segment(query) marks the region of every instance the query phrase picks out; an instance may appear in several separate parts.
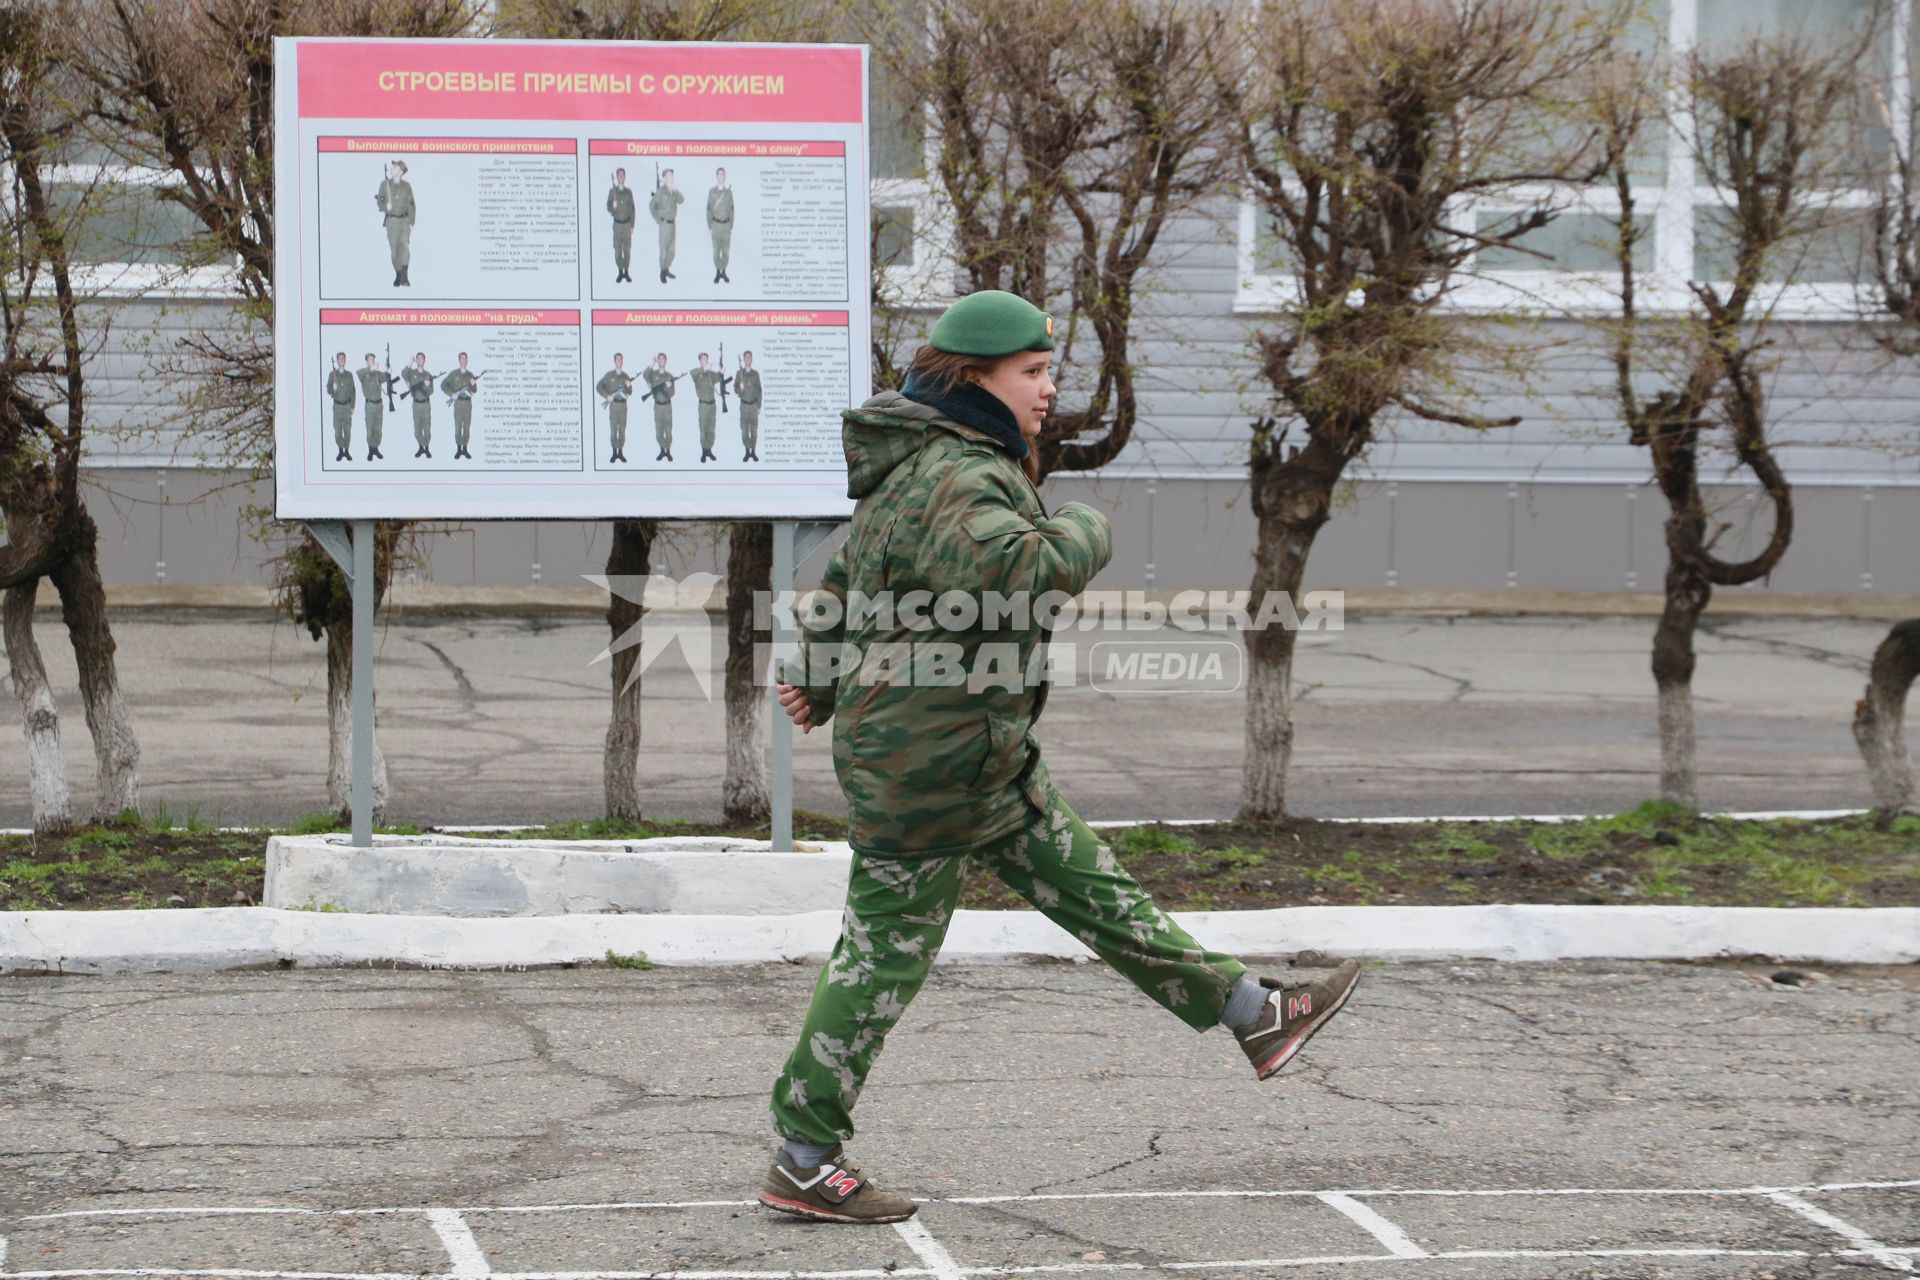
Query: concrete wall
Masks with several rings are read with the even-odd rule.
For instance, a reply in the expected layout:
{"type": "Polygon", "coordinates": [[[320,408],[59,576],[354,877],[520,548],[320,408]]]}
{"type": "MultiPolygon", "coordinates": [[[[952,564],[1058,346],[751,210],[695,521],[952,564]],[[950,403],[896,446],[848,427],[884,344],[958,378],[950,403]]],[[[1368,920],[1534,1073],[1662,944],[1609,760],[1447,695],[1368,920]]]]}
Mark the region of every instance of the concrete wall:
{"type": "MultiPolygon", "coordinates": [[[[1356,485],[1316,544],[1309,585],[1355,589],[1657,591],[1664,567],[1663,504],[1657,492],[1616,484],[1367,481],[1356,485]]],[[[240,536],[241,502],[267,500],[264,486],[249,491],[222,473],[192,469],[102,468],[88,472],[89,500],[102,529],[103,569],[109,582],[203,584],[265,582],[261,549],[240,536]]],[[[1245,587],[1251,575],[1254,526],[1244,481],[1105,477],[1054,479],[1044,487],[1049,505],[1077,498],[1102,507],[1115,523],[1115,558],[1095,586],[1163,590],[1245,587]]],[[[1795,540],[1781,568],[1761,589],[1828,594],[1920,594],[1920,488],[1849,485],[1799,488],[1795,540]]],[[[434,538],[427,579],[445,585],[584,585],[581,575],[603,571],[609,526],[567,522],[476,522],[434,538]]],[[[697,569],[717,573],[725,558],[715,526],[683,526],[659,552],[655,571],[675,576],[697,569]]],[[[1716,490],[1713,499],[1749,546],[1765,531],[1749,490],[1716,490]]]]}

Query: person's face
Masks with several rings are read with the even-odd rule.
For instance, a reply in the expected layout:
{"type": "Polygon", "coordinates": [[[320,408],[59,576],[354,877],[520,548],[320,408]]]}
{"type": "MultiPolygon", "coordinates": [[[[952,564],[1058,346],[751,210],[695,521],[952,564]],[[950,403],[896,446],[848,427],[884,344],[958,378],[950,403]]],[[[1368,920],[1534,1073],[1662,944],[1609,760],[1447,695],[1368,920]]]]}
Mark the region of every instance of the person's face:
{"type": "Polygon", "coordinates": [[[346,359],[344,354],[338,354],[335,359],[336,368],[344,370],[346,366],[346,359]]]}
{"type": "Polygon", "coordinates": [[[365,366],[370,370],[376,368],[376,358],[370,354],[365,357],[365,366]]]}
{"type": "Polygon", "coordinates": [[[657,368],[664,370],[667,365],[667,357],[663,354],[656,356],[655,364],[657,368]]]}
{"type": "Polygon", "coordinates": [[[716,179],[718,184],[724,186],[726,182],[726,171],[724,168],[716,169],[716,179]]]}
{"type": "Polygon", "coordinates": [[[987,373],[970,376],[1012,411],[1023,435],[1029,439],[1037,437],[1057,389],[1050,376],[1051,352],[1016,352],[1003,358],[987,373]]]}
{"type": "Polygon", "coordinates": [[[663,180],[666,187],[670,189],[675,186],[675,173],[670,169],[663,172],[663,180]]]}
{"type": "Polygon", "coordinates": [[[615,370],[624,370],[624,359],[622,355],[615,355],[613,362],[615,370]]]}
{"type": "Polygon", "coordinates": [[[709,367],[709,357],[703,353],[699,358],[700,367],[704,370],[709,367]]]}
{"type": "Polygon", "coordinates": [[[626,175],[624,169],[616,169],[614,176],[614,183],[616,187],[624,185],[626,175]]]}
{"type": "Polygon", "coordinates": [[[423,368],[425,363],[425,357],[423,352],[416,354],[414,361],[417,367],[423,368]]]}
{"type": "Polygon", "coordinates": [[[753,359],[751,353],[747,352],[742,354],[741,360],[743,367],[751,369],[753,365],[753,359]]]}
{"type": "Polygon", "coordinates": [[[468,366],[468,356],[464,353],[459,356],[459,365],[464,371],[468,366]]]}
{"type": "Polygon", "coordinates": [[[400,176],[400,170],[397,164],[390,164],[387,167],[387,175],[390,180],[398,180],[400,176]]]}

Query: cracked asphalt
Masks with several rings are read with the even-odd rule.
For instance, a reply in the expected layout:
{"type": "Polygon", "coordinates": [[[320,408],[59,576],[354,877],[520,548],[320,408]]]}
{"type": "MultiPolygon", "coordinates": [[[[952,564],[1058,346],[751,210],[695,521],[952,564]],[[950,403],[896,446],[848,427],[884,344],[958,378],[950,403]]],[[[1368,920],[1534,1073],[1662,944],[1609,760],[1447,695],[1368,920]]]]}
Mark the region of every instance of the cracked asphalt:
{"type": "Polygon", "coordinates": [[[924,1201],[911,1229],[831,1227],[778,1217],[748,1202],[773,1150],[765,1102],[817,972],[813,966],[495,973],[343,970],[0,981],[0,1226],[9,1277],[239,1270],[250,1276],[726,1277],[1046,1274],[1099,1276],[1828,1277],[1892,1274],[1920,1257],[1920,1186],[1834,1186],[1920,1180],[1920,969],[1833,971],[1800,988],[1769,981],[1767,969],[1612,962],[1546,966],[1410,965],[1371,968],[1349,1007],[1279,1079],[1258,1083],[1223,1031],[1196,1036],[1101,965],[940,966],[887,1045],[857,1109],[852,1155],[878,1183],[924,1201]]]}
{"type": "MultiPolygon", "coordinates": [[[[1295,671],[1298,699],[1290,804],[1307,816],[1616,812],[1657,792],[1658,737],[1649,655],[1652,619],[1542,617],[1504,618],[1371,615],[1351,618],[1342,632],[1303,632],[1295,671]]],[[[510,823],[593,817],[603,812],[601,754],[610,694],[604,621],[576,616],[456,618],[418,615],[378,626],[379,734],[393,785],[392,821],[428,824],[510,823]]],[[[290,626],[225,613],[129,613],[115,620],[121,675],[143,751],[144,800],[215,823],[279,822],[325,807],[325,680],[322,648],[290,626]]],[[[1051,771],[1075,809],[1090,819],[1226,818],[1237,808],[1244,729],[1243,651],[1229,637],[1135,631],[1062,633],[1078,650],[1074,684],[1057,683],[1039,730],[1051,771]],[[1219,680],[1104,679],[1095,645],[1112,641],[1226,658],[1219,680]]],[[[1702,627],[1696,688],[1702,804],[1717,809],[1865,807],[1871,798],[1849,725],[1885,622],[1727,616],[1702,627]]],[[[719,676],[725,633],[701,614],[657,612],[647,622],[670,642],[645,676],[640,776],[648,813],[662,817],[717,819],[726,750],[719,676]]],[[[56,685],[75,804],[90,806],[93,774],[70,656],[43,626],[42,644],[56,685]]],[[[796,802],[817,812],[844,813],[825,732],[797,740],[796,802]]],[[[18,733],[0,734],[0,825],[27,825],[25,744],[18,733]]]]}

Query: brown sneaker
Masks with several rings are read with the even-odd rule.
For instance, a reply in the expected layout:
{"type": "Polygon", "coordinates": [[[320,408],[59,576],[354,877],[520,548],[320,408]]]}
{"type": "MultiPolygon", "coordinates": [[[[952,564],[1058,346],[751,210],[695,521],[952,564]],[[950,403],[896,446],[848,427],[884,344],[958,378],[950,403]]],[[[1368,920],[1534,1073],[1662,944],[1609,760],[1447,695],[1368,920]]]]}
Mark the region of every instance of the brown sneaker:
{"type": "Polygon", "coordinates": [[[1359,962],[1346,961],[1330,976],[1318,982],[1286,984],[1263,976],[1259,983],[1273,992],[1255,1024],[1245,1032],[1234,1033],[1261,1080],[1278,1072],[1345,1003],[1361,975],[1359,962]]]}
{"type": "Polygon", "coordinates": [[[917,1204],[908,1197],[885,1192],[873,1186],[858,1169],[844,1163],[843,1148],[837,1143],[817,1166],[797,1166],[782,1146],[762,1185],[758,1198],[762,1204],[780,1211],[815,1220],[844,1223],[891,1223],[905,1220],[917,1212],[917,1204]]]}

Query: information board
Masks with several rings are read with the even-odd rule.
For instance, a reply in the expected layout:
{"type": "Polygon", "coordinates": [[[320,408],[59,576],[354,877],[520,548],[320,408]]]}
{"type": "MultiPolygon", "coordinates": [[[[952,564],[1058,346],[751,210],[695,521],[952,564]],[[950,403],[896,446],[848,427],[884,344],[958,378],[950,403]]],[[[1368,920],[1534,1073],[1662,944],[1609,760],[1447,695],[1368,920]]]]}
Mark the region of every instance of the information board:
{"type": "Polygon", "coordinates": [[[845,518],[849,513],[838,413],[870,394],[867,60],[864,46],[276,38],[276,507],[279,518],[845,518]]]}

